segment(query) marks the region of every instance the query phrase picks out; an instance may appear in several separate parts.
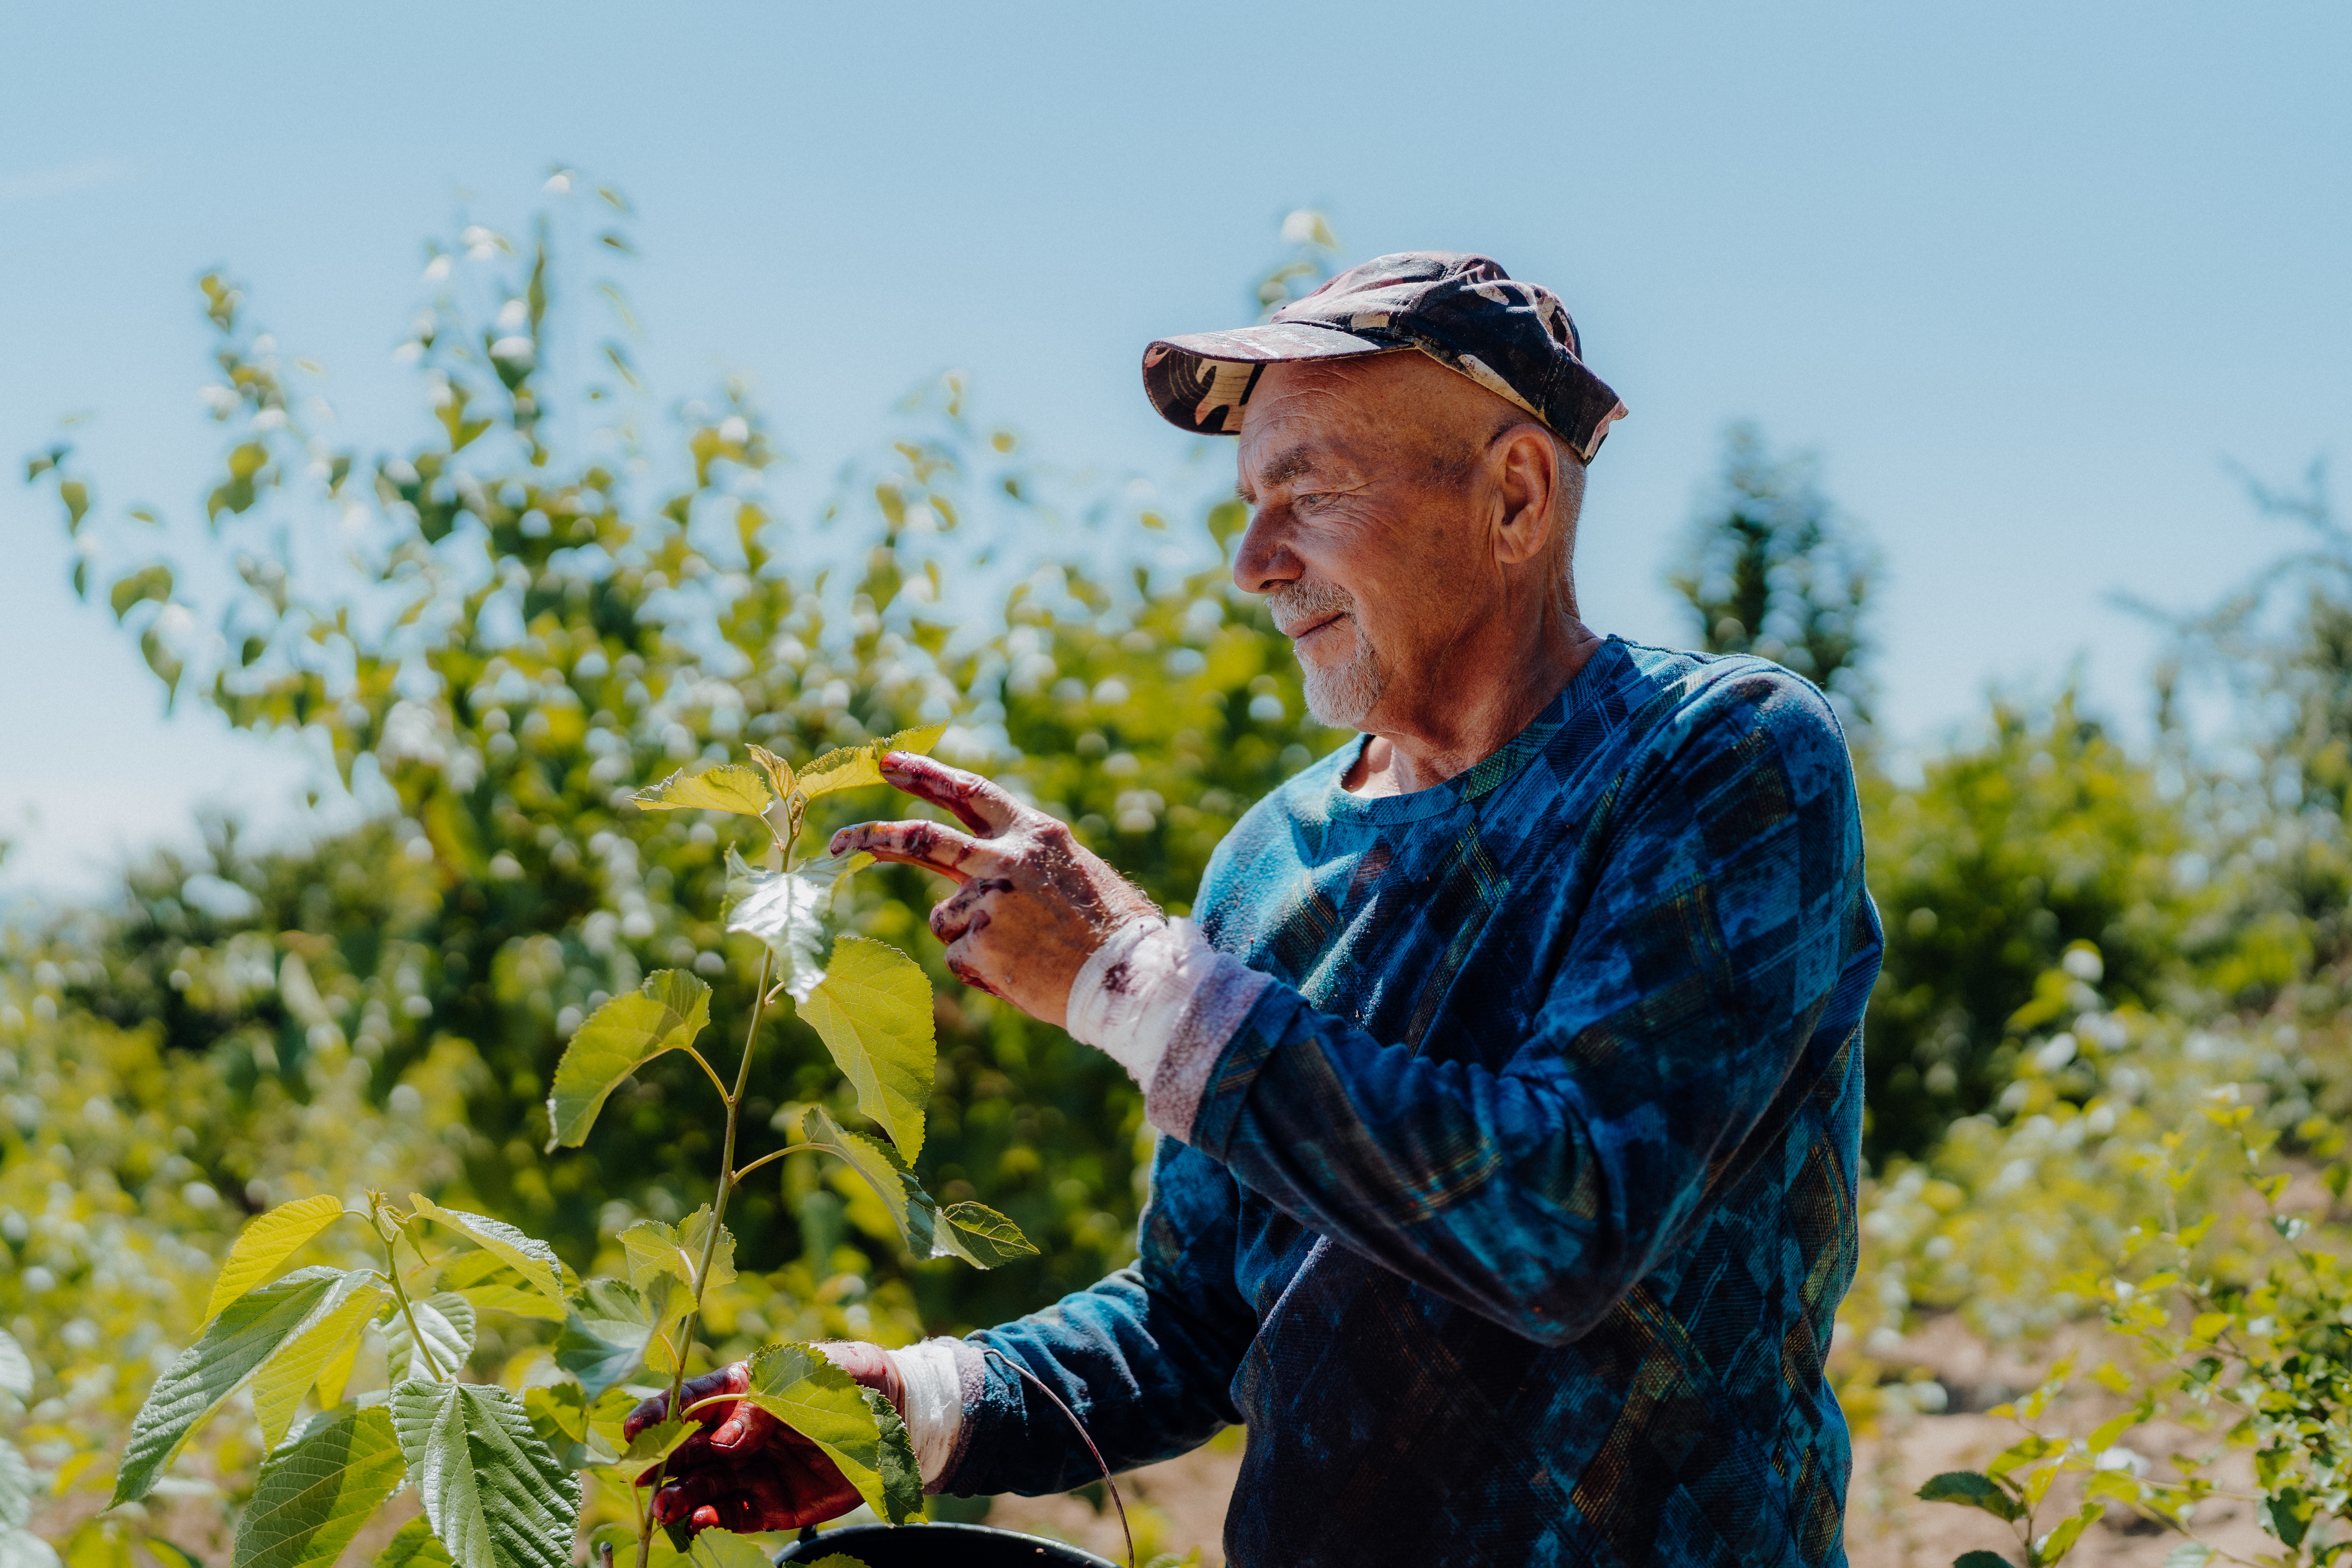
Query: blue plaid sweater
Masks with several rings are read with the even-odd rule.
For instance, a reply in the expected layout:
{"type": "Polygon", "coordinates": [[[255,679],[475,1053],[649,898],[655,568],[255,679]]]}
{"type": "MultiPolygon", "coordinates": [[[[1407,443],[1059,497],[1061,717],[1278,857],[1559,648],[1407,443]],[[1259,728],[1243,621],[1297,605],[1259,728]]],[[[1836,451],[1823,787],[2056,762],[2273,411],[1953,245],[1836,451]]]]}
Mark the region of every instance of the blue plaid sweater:
{"type": "MultiPolygon", "coordinates": [[[[1834,718],[1814,688],[1763,660],[1669,653],[1611,639],[1523,735],[1461,776],[1417,794],[1364,800],[1339,787],[1359,747],[1343,747],[1259,803],[1213,858],[1196,910],[1209,942],[1274,981],[1202,1063],[1189,1127],[1160,1142],[1136,1264],[1046,1310],[966,1342],[1015,1358],[1077,1410],[1115,1468],[1171,1458],[1238,1421],[1248,1440],[1225,1535],[1236,1568],[1358,1564],[1840,1563],[1849,1439],[1822,1369],[1835,1307],[1854,1272],[1863,1010],[1880,963],[1850,763],[1834,718]]],[[[940,1489],[963,1494],[1066,1490],[1096,1473],[1064,1419],[994,1358],[970,1358],[962,1434],[940,1489]]]]}

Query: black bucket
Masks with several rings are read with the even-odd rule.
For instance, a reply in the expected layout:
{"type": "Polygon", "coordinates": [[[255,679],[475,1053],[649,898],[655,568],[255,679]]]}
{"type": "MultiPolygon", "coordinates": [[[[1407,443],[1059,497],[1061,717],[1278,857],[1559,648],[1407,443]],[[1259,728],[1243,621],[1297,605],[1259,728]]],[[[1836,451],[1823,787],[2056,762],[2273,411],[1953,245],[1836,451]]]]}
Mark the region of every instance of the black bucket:
{"type": "Polygon", "coordinates": [[[884,1524],[855,1525],[796,1542],[778,1555],[777,1564],[812,1563],[838,1552],[870,1568],[1118,1568],[1109,1561],[1070,1545],[984,1525],[937,1522],[898,1528],[884,1524]]]}

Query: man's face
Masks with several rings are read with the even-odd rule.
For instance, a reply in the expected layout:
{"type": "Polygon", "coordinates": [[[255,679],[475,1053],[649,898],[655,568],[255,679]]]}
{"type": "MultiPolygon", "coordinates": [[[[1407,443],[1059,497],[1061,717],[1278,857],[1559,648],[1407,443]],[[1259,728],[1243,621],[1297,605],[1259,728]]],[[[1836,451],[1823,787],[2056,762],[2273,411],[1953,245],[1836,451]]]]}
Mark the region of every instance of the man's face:
{"type": "Polygon", "coordinates": [[[1446,648],[1490,598],[1492,563],[1478,513],[1476,469],[1483,441],[1513,413],[1501,401],[1415,352],[1322,364],[1297,361],[1268,365],[1245,409],[1238,446],[1239,493],[1255,513],[1235,560],[1234,579],[1244,590],[1266,595],[1276,625],[1295,641],[1310,713],[1326,724],[1363,729],[1383,706],[1411,705],[1441,676],[1446,648]]]}

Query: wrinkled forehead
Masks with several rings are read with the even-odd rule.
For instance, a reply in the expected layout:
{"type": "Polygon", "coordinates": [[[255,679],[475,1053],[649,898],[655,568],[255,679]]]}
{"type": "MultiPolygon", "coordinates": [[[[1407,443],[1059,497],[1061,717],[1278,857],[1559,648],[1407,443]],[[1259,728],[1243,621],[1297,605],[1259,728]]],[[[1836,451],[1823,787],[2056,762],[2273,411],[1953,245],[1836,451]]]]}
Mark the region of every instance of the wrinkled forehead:
{"type": "Polygon", "coordinates": [[[1499,418],[1524,417],[1502,400],[1414,350],[1349,359],[1269,363],[1244,405],[1235,456],[1243,497],[1313,474],[1360,470],[1387,456],[1418,458],[1485,436],[1499,418]]]}

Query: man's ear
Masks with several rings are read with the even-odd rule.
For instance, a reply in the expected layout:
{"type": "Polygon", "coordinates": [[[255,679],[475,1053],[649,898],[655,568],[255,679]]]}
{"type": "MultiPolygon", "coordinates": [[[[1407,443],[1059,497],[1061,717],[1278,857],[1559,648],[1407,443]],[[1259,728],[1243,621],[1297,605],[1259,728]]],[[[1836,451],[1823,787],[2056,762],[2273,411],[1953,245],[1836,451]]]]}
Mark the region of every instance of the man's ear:
{"type": "Polygon", "coordinates": [[[1494,466],[1500,514],[1494,531],[1496,558],[1501,564],[1517,565],[1544,553],[1557,526],[1557,506],[1561,482],[1559,450],[1546,429],[1531,421],[1508,429],[1491,445],[1487,458],[1494,466]]]}

